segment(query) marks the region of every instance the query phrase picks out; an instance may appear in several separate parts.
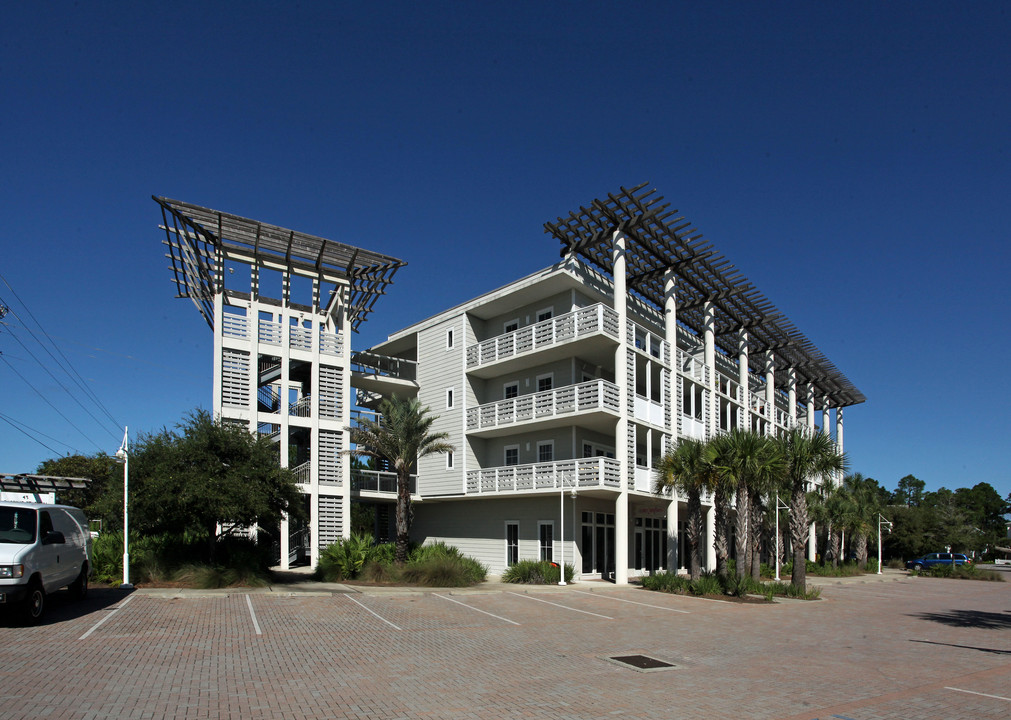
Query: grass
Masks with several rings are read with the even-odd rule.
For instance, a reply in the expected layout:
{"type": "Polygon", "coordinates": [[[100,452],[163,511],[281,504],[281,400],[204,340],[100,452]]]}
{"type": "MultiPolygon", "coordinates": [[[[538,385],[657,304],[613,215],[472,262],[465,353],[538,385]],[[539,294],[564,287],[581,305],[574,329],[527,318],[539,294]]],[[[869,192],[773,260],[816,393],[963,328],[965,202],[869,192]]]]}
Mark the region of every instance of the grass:
{"type": "Polygon", "coordinates": [[[1002,573],[990,570],[982,570],[972,564],[965,564],[961,565],[936,565],[921,571],[910,570],[911,575],[952,579],[1000,582],[1005,582],[1002,573]]]}
{"type": "Polygon", "coordinates": [[[465,556],[456,548],[440,542],[414,547],[410,550],[407,562],[400,566],[394,561],[395,549],[392,543],[374,545],[370,535],[353,535],[328,546],[321,552],[315,575],[317,579],[328,582],[358,581],[375,583],[408,584],[436,587],[462,587],[484,582],[488,569],[475,559],[465,556]]]}

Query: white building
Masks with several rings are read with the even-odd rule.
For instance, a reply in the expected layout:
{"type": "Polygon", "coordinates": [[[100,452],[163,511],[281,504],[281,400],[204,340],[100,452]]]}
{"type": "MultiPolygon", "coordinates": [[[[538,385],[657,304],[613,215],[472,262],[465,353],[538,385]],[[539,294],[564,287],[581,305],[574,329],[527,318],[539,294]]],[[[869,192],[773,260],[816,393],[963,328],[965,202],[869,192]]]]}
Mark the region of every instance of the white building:
{"type": "MultiPolygon", "coordinates": [[[[348,341],[402,263],[392,257],[157,196],[180,297],[191,297],[214,332],[214,414],[278,439],[280,463],[296,471],[310,511],[309,528],[281,527],[279,558],[285,567],[303,548],[314,565],[320,548],[349,533],[352,501],[373,504],[379,536],[389,532],[395,493],[395,474],[351,469],[346,432],[355,413],[374,410],[384,395],[417,395],[438,419],[432,430],[447,432],[456,452],[423,458],[417,469],[412,536],[417,541],[443,540],[484,562],[496,574],[518,559],[539,558],[573,563],[580,577],[609,576],[621,584],[642,571],[682,567],[684,499],[653,494],[653,465],[677,437],[707,438],[738,426],[772,434],[798,424],[830,434],[843,449],[843,408],[865,398],[770,302],[653,191],[641,186],[597,200],[544,228],[562,244],[560,262],[390,335],[388,340],[364,352],[352,352],[348,341]]],[[[708,566],[714,567],[712,499],[706,497],[708,566]]]]}
{"type": "MultiPolygon", "coordinates": [[[[442,540],[481,560],[496,574],[516,559],[537,558],[571,562],[582,577],[613,576],[617,583],[653,569],[682,567],[684,498],[657,497],[653,492],[654,464],[676,437],[706,438],[738,426],[774,434],[797,424],[832,435],[843,449],[843,408],[865,398],[770,302],[653,191],[640,186],[597,201],[544,228],[562,244],[559,263],[394,333],[367,353],[375,367],[386,366],[358,396],[358,405],[374,408],[382,394],[414,392],[438,419],[432,430],[448,432],[455,454],[426,457],[419,463],[412,538],[421,541],[442,540]]],[[[714,567],[712,500],[706,497],[708,567],[714,567]]]]}

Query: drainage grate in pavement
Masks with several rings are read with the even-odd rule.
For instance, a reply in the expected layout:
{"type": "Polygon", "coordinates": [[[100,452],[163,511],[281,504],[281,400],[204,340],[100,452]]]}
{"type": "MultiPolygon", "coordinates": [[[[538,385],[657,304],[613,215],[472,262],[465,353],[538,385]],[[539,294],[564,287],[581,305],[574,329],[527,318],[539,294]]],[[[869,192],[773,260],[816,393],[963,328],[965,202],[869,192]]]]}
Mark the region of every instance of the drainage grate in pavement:
{"type": "Polygon", "coordinates": [[[653,672],[674,669],[677,667],[675,664],[640,654],[616,656],[606,656],[605,659],[613,663],[641,672],[653,672]]]}

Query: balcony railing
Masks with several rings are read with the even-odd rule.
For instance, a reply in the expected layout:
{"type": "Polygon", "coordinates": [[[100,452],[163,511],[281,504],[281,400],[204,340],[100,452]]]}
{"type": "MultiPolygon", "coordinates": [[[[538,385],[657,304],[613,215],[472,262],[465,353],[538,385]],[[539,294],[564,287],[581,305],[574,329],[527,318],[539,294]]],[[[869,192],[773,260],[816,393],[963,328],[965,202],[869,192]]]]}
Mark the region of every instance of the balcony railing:
{"type": "MultiPolygon", "coordinates": [[[[351,469],[351,487],[353,491],[365,491],[396,495],[397,491],[397,474],[392,472],[357,469],[351,469]]],[[[417,494],[417,476],[411,474],[408,487],[411,494],[417,494]]]]}
{"type": "Polygon", "coordinates": [[[311,461],[307,461],[291,468],[290,469],[294,474],[297,483],[304,484],[309,484],[310,480],[310,473],[311,461]]]}
{"type": "Polygon", "coordinates": [[[616,459],[601,457],[589,458],[523,465],[506,466],[469,471],[467,475],[467,494],[475,494],[528,492],[576,488],[620,488],[620,465],[616,459]]]}
{"type": "Polygon", "coordinates": [[[615,384],[599,379],[552,390],[530,394],[469,408],[467,414],[467,431],[473,431],[498,427],[512,424],[552,418],[569,414],[603,410],[618,414],[620,407],[619,390],[615,384]]]}
{"type": "Polygon", "coordinates": [[[495,337],[467,348],[467,365],[468,369],[553,346],[598,333],[604,333],[618,339],[618,314],[612,309],[602,304],[596,304],[495,337]]]}

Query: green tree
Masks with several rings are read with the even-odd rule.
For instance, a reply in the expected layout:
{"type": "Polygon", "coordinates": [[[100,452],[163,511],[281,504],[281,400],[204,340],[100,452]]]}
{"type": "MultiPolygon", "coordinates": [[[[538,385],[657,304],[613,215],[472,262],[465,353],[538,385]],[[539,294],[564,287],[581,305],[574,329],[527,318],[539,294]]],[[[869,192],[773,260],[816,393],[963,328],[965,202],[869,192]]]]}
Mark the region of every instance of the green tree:
{"type": "Polygon", "coordinates": [[[269,438],[251,434],[245,427],[213,419],[207,411],[198,409],[174,430],[165,429],[153,434],[142,434],[132,449],[130,468],[130,525],[141,532],[180,535],[189,532],[205,535],[208,558],[213,563],[217,537],[236,528],[278,523],[284,513],[295,519],[303,516],[301,496],[291,471],[279,467],[278,448],[269,438]]]}
{"type": "Polygon", "coordinates": [[[876,480],[864,477],[861,473],[855,473],[844,478],[843,484],[849,499],[845,525],[853,540],[858,566],[862,569],[866,569],[868,550],[868,537],[876,531],[878,516],[881,509],[879,486],[876,480]]]}
{"type": "Polygon", "coordinates": [[[925,482],[910,474],[905,476],[899,480],[896,491],[892,495],[892,503],[905,505],[908,507],[917,507],[922,503],[925,486],[925,482]]]}
{"type": "Polygon", "coordinates": [[[846,469],[845,455],[838,451],[835,444],[827,434],[818,432],[811,433],[804,427],[794,427],[777,439],[783,459],[783,477],[790,490],[790,533],[792,540],[793,573],[790,582],[798,589],[806,590],[806,548],[810,531],[807,504],[808,483],[816,479],[827,480],[831,474],[846,469]]]}
{"type": "Polygon", "coordinates": [[[59,492],[57,496],[58,502],[83,509],[89,520],[101,520],[103,531],[121,529],[122,515],[123,469],[115,458],[103,453],[92,455],[73,455],[46,460],[38,465],[37,474],[50,476],[83,478],[92,480],[86,488],[59,492]]]}
{"type": "Polygon", "coordinates": [[[349,452],[359,456],[371,457],[388,462],[397,474],[396,533],[396,562],[403,564],[407,559],[409,526],[410,522],[410,473],[419,458],[432,454],[453,452],[454,447],[444,441],[450,436],[446,432],[431,433],[431,426],[438,417],[429,415],[429,408],[421,406],[420,401],[415,398],[408,399],[395,396],[383,400],[379,408],[381,415],[377,420],[362,419],[357,426],[349,428],[351,441],[357,447],[349,452]]]}
{"type": "Polygon", "coordinates": [[[714,463],[715,453],[711,444],[692,438],[682,438],[674,448],[668,450],[660,460],[655,470],[656,476],[653,490],[660,495],[667,490],[683,492],[687,500],[686,538],[689,549],[689,571],[692,579],[697,580],[701,575],[700,546],[704,531],[701,503],[701,493],[714,489],[719,477],[719,471],[714,463]]]}

